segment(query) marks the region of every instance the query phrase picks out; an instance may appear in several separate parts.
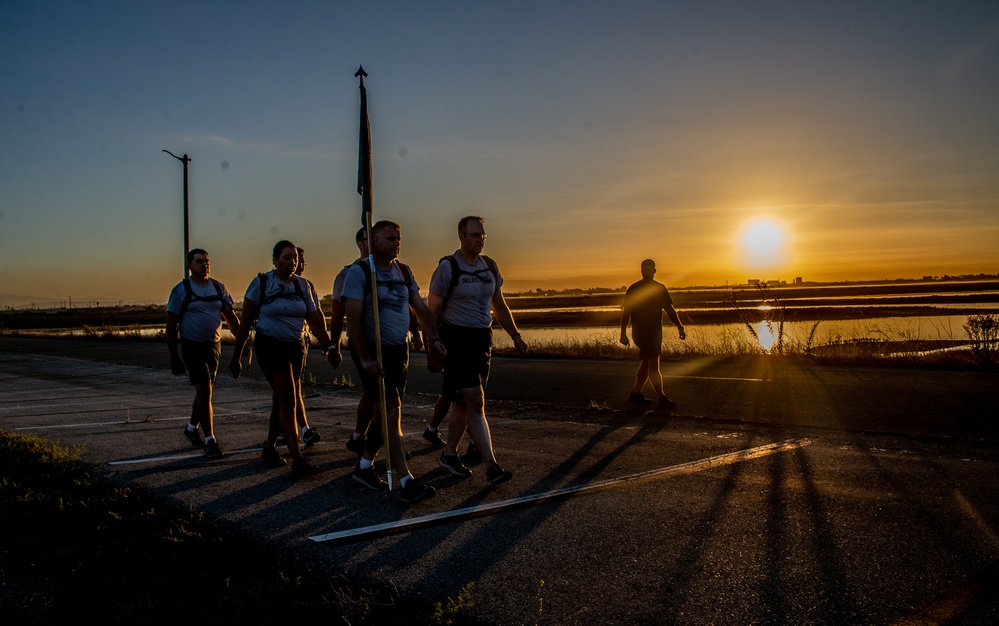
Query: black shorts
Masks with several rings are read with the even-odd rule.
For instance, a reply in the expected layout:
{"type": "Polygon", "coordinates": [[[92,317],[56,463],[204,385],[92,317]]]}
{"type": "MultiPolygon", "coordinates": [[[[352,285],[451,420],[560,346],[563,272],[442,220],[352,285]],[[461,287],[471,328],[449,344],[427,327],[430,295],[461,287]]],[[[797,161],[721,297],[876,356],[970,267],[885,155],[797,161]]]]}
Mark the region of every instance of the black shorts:
{"type": "Polygon", "coordinates": [[[214,384],[221,355],[220,342],[197,342],[181,340],[181,354],[192,385],[198,385],[206,383],[214,384]]]}
{"type": "MultiPolygon", "coordinates": [[[[409,348],[408,344],[394,345],[382,344],[382,368],[384,372],[386,401],[391,401],[397,398],[401,400],[404,394],[408,378],[409,348]]],[[[348,338],[347,347],[359,375],[364,393],[376,404],[379,400],[379,385],[377,376],[372,376],[362,366],[357,352],[354,348],[353,340],[348,338]]],[[[365,340],[369,353],[373,358],[376,353],[374,342],[365,340]]]]}
{"type": "Polygon", "coordinates": [[[636,332],[633,327],[632,334],[633,342],[639,349],[639,358],[643,360],[650,358],[658,357],[661,355],[663,338],[661,325],[655,329],[649,332],[636,332]]]}
{"type": "Polygon", "coordinates": [[[294,381],[301,377],[307,349],[304,339],[297,341],[283,341],[263,334],[257,333],[254,339],[254,350],[261,370],[269,379],[274,373],[287,371],[290,365],[294,381]]]}
{"type": "Polygon", "coordinates": [[[492,328],[476,328],[457,326],[449,324],[440,324],[440,337],[447,350],[442,366],[443,370],[443,389],[456,391],[467,388],[486,386],[490,368],[492,340],[492,328]]]}

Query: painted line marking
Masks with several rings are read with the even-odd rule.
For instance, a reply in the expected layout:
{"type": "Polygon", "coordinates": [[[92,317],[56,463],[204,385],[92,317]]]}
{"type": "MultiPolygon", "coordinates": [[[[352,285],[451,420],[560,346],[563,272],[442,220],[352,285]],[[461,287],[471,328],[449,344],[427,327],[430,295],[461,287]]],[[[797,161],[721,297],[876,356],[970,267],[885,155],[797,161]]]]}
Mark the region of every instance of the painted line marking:
{"type": "MultiPolygon", "coordinates": [[[[202,459],[206,456],[200,451],[182,453],[168,456],[149,456],[138,459],[128,459],[120,461],[107,461],[108,465],[136,465],[140,463],[156,463],[164,461],[179,461],[197,458],[202,459]]],[[[253,452],[260,453],[264,448],[244,448],[241,450],[225,450],[226,457],[253,452]]],[[[320,441],[317,445],[320,446],[324,443],[320,441]]],[[[282,448],[285,446],[278,446],[277,447],[282,448]]]]}
{"type": "MultiPolygon", "coordinates": [[[[195,451],[182,454],[174,455],[147,457],[132,459],[112,461],[108,461],[106,465],[113,466],[117,466],[169,461],[182,460],[196,458],[205,458],[203,454],[199,451],[195,451]]],[[[247,448],[229,451],[225,450],[225,457],[251,453],[262,453],[262,447],[257,447],[253,448],[247,448]]],[[[317,447],[322,446],[328,443],[321,441],[314,446],[317,447]]],[[[280,449],[287,449],[287,445],[277,445],[276,447],[280,449]]]]}
{"type": "Polygon", "coordinates": [[[704,376],[690,375],[669,375],[663,374],[662,378],[685,379],[714,380],[719,381],[732,381],[755,382],[768,382],[767,379],[759,378],[727,377],[704,376]]]}
{"type": "MultiPolygon", "coordinates": [[[[165,422],[172,421],[189,421],[191,416],[182,416],[180,417],[158,417],[148,421],[144,419],[138,419],[128,422],[120,420],[105,422],[91,422],[25,427],[20,427],[12,430],[20,432],[24,431],[51,430],[74,428],[137,425],[147,423],[165,422]]],[[[216,414],[214,418],[216,421],[230,417],[241,415],[253,414],[257,414],[259,411],[242,411],[240,412],[232,412],[221,414],[216,414]]],[[[131,410],[138,412],[142,410],[149,410],[145,407],[131,407],[131,410]]],[[[126,409],[112,409],[118,412],[124,412],[126,409]]]]}
{"type": "Polygon", "coordinates": [[[454,510],[397,521],[312,536],[308,539],[318,543],[359,541],[416,530],[428,526],[497,514],[508,510],[551,502],[555,500],[670,476],[679,476],[801,448],[812,443],[811,439],[796,439],[766,445],[630,475],[618,478],[521,497],[488,504],[454,510]]]}

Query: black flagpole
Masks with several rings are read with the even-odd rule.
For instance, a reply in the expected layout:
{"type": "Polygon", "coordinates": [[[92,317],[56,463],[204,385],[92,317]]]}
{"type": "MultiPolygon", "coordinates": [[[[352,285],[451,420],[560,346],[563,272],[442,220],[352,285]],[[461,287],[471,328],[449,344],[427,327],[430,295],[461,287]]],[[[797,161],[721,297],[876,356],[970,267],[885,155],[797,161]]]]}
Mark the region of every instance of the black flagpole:
{"type": "MultiPolygon", "coordinates": [[[[370,123],[368,115],[366,90],[363,80],[367,74],[361,65],[355,75],[360,81],[360,113],[359,136],[358,191],[362,200],[362,226],[365,227],[369,250],[369,263],[372,303],[375,332],[375,345],[376,357],[380,370],[382,367],[382,357],[376,270],[374,256],[374,244],[371,231],[373,218],[373,212],[371,192],[372,184],[371,142],[370,123]]],[[[385,457],[388,488],[391,492],[393,485],[392,474],[391,449],[387,419],[384,376],[379,375],[379,400],[383,446],[385,451],[385,457]]]]}

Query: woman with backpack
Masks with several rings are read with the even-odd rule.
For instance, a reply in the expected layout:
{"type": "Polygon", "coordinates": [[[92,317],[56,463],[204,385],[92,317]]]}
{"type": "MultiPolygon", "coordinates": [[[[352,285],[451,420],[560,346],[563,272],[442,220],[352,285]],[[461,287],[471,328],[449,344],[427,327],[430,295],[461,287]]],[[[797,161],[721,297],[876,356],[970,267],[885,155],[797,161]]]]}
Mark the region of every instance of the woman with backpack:
{"type": "Polygon", "coordinates": [[[278,410],[272,411],[267,435],[263,445],[262,460],[273,468],[288,465],[275,446],[279,434],[283,434],[292,460],[292,474],[295,479],[317,474],[319,469],[305,458],[301,451],[297,427],[297,385],[308,347],[306,325],[317,338],[331,364],[336,352],[334,343],[328,335],[323,314],[310,294],[308,281],[295,274],[299,257],[297,245],[287,240],[280,240],[273,248],[273,270],[260,274],[248,285],[243,302],[243,322],[236,337],[233,355],[229,368],[235,378],[239,378],[242,369],[240,358],[252,324],[257,329],[253,345],[257,360],[272,389],[272,404],[278,410]]]}

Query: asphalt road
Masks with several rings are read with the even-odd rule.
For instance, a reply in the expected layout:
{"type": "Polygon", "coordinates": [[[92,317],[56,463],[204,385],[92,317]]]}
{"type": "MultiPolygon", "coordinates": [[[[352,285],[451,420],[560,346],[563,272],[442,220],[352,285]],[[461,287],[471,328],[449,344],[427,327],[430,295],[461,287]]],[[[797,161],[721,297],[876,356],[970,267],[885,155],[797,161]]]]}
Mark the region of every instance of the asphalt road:
{"type": "MultiPolygon", "coordinates": [[[[502,487],[486,489],[481,464],[470,479],[458,480],[437,467],[437,453],[420,439],[440,379],[426,372],[421,355],[414,355],[404,420],[413,473],[439,489],[435,499],[407,508],[392,494],[367,493],[348,477],[356,459],[342,445],[353,424],[356,389],[312,386],[306,403],[310,421],[325,437],[309,454],[324,471],[314,479],[294,483],[289,471],[264,468],[258,458],[271,399],[256,370],[237,382],[221,376],[216,391],[217,431],[228,457],[206,462],[180,435],[193,395],[185,379],[168,374],[163,344],[41,339],[0,336],[0,427],[84,447],[84,456],[167,498],[286,546],[300,558],[438,601],[468,593],[474,614],[493,624],[999,624],[999,506],[995,497],[998,458],[999,374],[915,369],[828,367],[753,359],[688,361],[664,364],[670,395],[681,404],[671,415],[636,410],[624,402],[635,363],[496,359],[490,386],[490,419],[498,457],[516,476],[502,487]]],[[[336,373],[316,354],[309,373],[319,383],[355,373],[349,363],[336,373]]]]}

